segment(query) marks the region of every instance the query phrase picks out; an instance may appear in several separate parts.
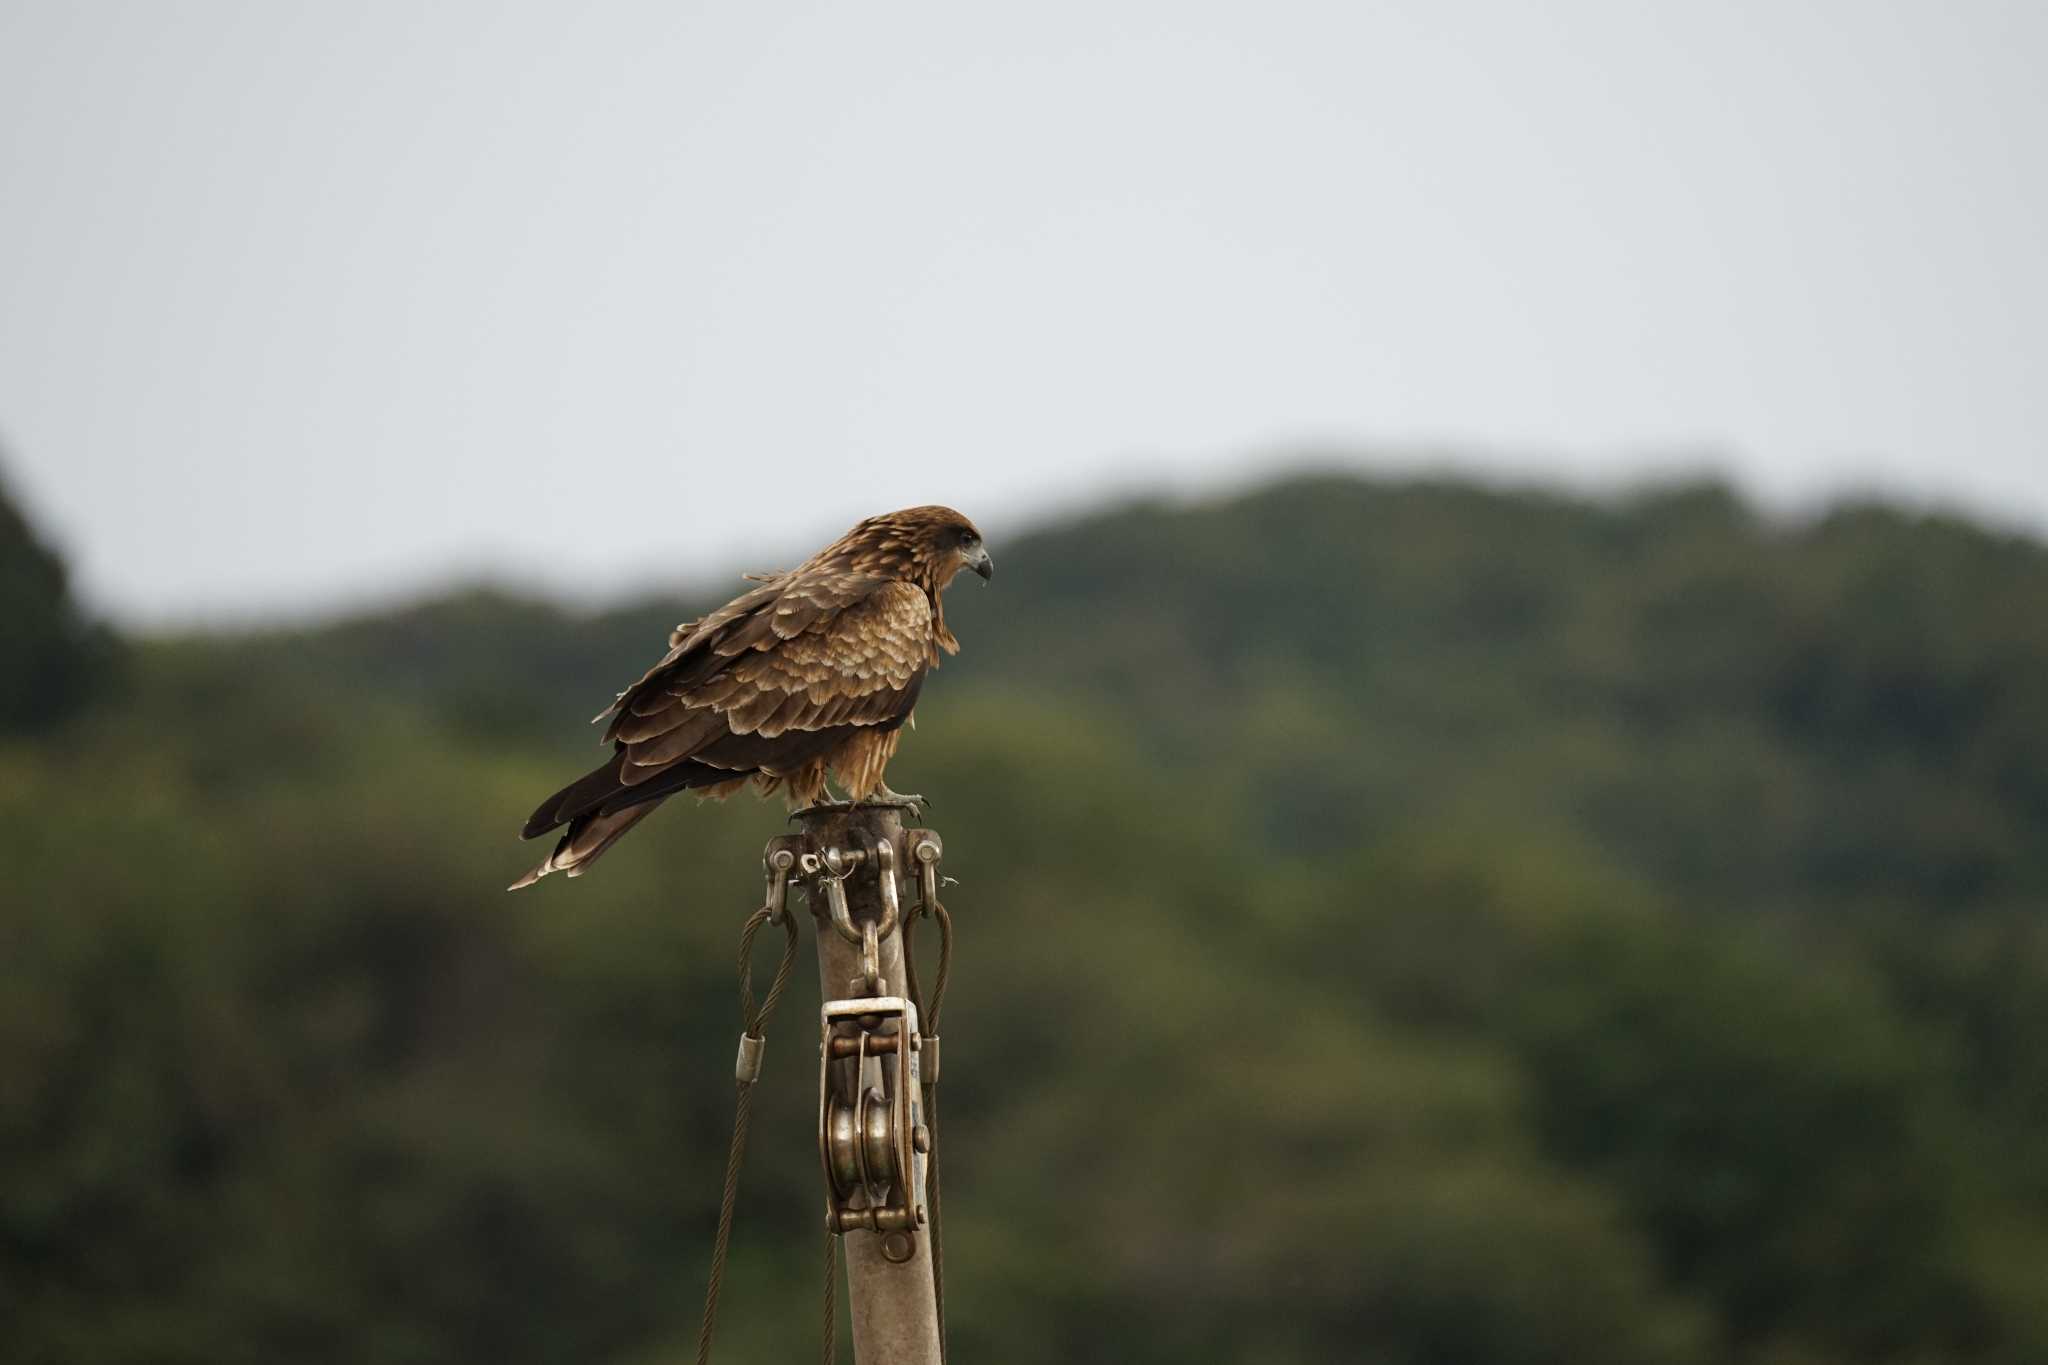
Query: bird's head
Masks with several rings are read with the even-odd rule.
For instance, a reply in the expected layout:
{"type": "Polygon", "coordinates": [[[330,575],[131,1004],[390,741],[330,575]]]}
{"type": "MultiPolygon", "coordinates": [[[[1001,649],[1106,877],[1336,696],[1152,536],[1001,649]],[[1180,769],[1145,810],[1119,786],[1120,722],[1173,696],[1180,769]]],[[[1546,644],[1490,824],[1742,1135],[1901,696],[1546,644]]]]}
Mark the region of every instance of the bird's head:
{"type": "Polygon", "coordinates": [[[834,560],[858,571],[888,575],[914,582],[935,594],[946,587],[963,569],[988,580],[993,577],[993,562],[978,529],[966,516],[946,506],[928,505],[866,518],[820,556],[819,561],[834,560]]]}
{"type": "Polygon", "coordinates": [[[972,571],[985,581],[993,580],[993,561],[978,529],[964,515],[947,508],[935,507],[925,510],[942,514],[942,519],[936,521],[928,534],[931,560],[939,569],[937,585],[943,587],[962,570],[972,571]]]}

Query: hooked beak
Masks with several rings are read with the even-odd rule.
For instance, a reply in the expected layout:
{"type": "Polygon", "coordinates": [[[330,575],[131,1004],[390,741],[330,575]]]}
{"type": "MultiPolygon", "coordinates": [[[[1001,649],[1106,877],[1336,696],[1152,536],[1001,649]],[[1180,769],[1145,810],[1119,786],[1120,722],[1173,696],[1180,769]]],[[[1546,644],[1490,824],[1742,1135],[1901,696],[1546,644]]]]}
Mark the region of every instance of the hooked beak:
{"type": "Polygon", "coordinates": [[[991,557],[985,548],[980,548],[974,558],[969,561],[968,567],[985,581],[992,580],[993,572],[993,563],[991,557]]]}

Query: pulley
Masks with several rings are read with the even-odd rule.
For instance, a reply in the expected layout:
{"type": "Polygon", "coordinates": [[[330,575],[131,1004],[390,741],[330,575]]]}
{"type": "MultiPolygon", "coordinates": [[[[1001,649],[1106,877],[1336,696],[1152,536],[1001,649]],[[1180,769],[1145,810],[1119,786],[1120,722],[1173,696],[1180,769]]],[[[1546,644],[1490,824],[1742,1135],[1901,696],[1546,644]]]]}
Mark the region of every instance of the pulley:
{"type": "Polygon", "coordinates": [[[818,1136],[827,1194],[826,1227],[835,1235],[863,1229],[881,1234],[883,1256],[896,1263],[907,1261],[915,1254],[915,1234],[928,1222],[924,1185],[931,1136],[924,1126],[919,1068],[920,1041],[915,1004],[903,996],[872,996],[826,1001],[821,1010],[820,1078],[818,1136]]]}

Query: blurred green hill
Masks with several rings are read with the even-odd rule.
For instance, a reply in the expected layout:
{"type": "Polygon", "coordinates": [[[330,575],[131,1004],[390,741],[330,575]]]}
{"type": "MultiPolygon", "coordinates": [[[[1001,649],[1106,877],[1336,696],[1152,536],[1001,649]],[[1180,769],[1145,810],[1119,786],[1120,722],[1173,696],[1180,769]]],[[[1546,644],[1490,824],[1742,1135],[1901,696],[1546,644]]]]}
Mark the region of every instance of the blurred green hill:
{"type": "MultiPolygon", "coordinates": [[[[933,679],[891,782],[934,797],[962,939],[947,1034],[949,1316],[961,1360],[1636,1364],[2044,1361],[2048,1340],[2048,549],[1956,520],[1865,504],[1782,525],[1712,483],[1598,501],[1459,483],[1318,476],[1207,502],[1126,504],[996,546],[998,581],[948,599],[965,650],[933,679]]],[[[499,889],[540,853],[512,836],[529,807],[597,754],[583,725],[723,584],[587,614],[482,588],[308,629],[127,641],[120,687],[27,717],[0,744],[7,881],[0,921],[0,1357],[12,1361],[664,1361],[690,1359],[731,1101],[732,948],[780,810],[750,803],[665,809],[587,878],[508,897],[499,889]]],[[[720,1344],[728,1360],[812,1352],[818,1288],[808,980],[774,1022],[720,1344]]],[[[68,605],[43,559],[0,556],[0,593],[68,605]]],[[[71,625],[9,641],[8,667],[61,668],[71,625]]]]}
{"type": "Polygon", "coordinates": [[[5,650],[0,652],[0,736],[49,725],[107,689],[119,659],[109,633],[85,620],[70,592],[67,571],[58,555],[39,539],[0,481],[0,621],[5,623],[5,650]]]}

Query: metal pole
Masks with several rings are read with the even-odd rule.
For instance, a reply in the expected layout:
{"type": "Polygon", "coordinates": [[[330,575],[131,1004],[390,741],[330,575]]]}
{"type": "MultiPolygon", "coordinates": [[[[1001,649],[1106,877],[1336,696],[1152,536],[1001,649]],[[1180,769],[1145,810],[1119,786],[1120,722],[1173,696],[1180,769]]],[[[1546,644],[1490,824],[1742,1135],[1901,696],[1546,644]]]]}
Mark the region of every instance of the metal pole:
{"type": "MultiPolygon", "coordinates": [[[[911,1257],[897,1264],[884,1257],[882,1233],[857,1229],[842,1236],[842,1255],[850,1304],[856,1365],[941,1365],[942,1358],[929,1235],[917,1235],[911,1257]]],[[[894,848],[897,873],[914,886],[916,866],[904,845],[901,807],[885,805],[811,808],[798,816],[813,848],[861,849],[886,839],[894,848]]],[[[861,976],[861,948],[836,931],[820,895],[809,896],[816,926],[822,999],[829,1001],[865,993],[849,986],[861,976]]],[[[847,905],[855,922],[882,920],[880,884],[872,865],[844,879],[847,905]]],[[[891,994],[907,990],[900,916],[896,930],[877,940],[879,968],[891,994]]]]}

